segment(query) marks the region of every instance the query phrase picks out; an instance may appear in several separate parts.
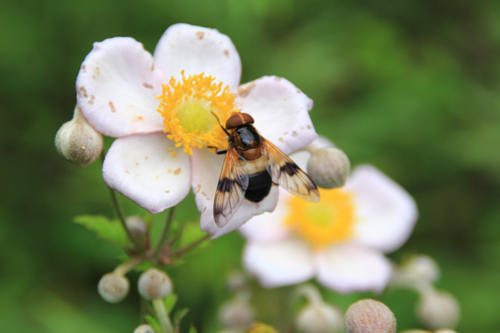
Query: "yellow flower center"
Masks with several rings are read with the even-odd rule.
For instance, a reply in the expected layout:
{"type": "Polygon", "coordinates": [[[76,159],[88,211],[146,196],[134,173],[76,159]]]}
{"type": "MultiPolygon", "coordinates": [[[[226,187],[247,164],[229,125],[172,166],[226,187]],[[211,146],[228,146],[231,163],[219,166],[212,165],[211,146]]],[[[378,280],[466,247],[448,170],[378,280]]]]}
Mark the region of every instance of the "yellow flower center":
{"type": "Polygon", "coordinates": [[[239,111],[234,109],[235,103],[234,97],[228,86],[223,86],[223,82],[215,83],[215,78],[211,76],[204,76],[204,73],[185,77],[182,70],[182,81],[178,81],[172,77],[167,85],[163,85],[163,93],[156,98],[161,100],[158,111],[164,119],[164,131],[169,139],[175,141],[177,147],[183,146],[184,152],[192,156],[192,147],[201,148],[205,146],[210,146],[225,149],[227,145],[227,139],[226,135],[219,125],[214,115],[215,114],[223,125],[231,113],[239,111]]]}
{"type": "Polygon", "coordinates": [[[295,231],[301,237],[310,243],[313,248],[319,249],[332,244],[343,242],[351,238],[353,234],[355,224],[357,220],[356,210],[352,193],[342,189],[334,189],[330,190],[320,190],[321,200],[319,203],[311,203],[294,196],[290,198],[287,203],[288,207],[288,215],[285,217],[284,224],[295,231]]]}

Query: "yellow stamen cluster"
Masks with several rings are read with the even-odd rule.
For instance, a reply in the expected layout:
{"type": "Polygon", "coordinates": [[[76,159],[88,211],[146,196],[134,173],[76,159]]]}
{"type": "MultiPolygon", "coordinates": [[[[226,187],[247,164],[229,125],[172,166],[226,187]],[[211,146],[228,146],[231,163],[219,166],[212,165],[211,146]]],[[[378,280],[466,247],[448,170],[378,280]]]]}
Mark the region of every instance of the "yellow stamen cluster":
{"type": "Polygon", "coordinates": [[[183,146],[184,152],[192,156],[192,147],[202,148],[204,146],[210,146],[225,149],[227,145],[227,136],[220,127],[214,114],[218,117],[223,125],[232,112],[240,111],[234,109],[235,105],[234,95],[230,93],[230,89],[221,82],[215,83],[215,78],[211,76],[204,76],[204,73],[190,76],[186,78],[182,70],[182,81],[178,81],[172,77],[167,85],[163,85],[163,93],[156,98],[161,99],[158,111],[164,119],[164,131],[169,139],[175,141],[177,147],[183,146]]]}
{"type": "Polygon", "coordinates": [[[303,238],[310,243],[313,248],[320,249],[328,245],[343,242],[352,237],[357,217],[355,208],[354,199],[351,193],[342,189],[332,189],[330,190],[320,190],[321,200],[319,203],[311,203],[303,200],[297,197],[291,197],[287,203],[288,209],[288,214],[284,220],[284,224],[295,231],[297,235],[303,238]]]}

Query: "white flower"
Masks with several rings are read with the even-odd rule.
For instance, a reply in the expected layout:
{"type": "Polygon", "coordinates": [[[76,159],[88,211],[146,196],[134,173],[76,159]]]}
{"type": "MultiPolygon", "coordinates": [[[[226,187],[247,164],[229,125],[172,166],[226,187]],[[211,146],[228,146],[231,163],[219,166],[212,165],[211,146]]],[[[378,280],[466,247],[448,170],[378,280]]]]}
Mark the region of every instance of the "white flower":
{"type": "Polygon", "coordinates": [[[410,235],[418,214],[415,202],[408,193],[397,184],[372,166],[364,165],[355,169],[344,187],[340,189],[320,190],[321,202],[316,204],[304,201],[290,195],[284,191],[280,191],[280,202],[272,215],[257,216],[239,229],[247,241],[244,251],[243,260],[246,270],[257,277],[262,285],[269,288],[300,283],[316,276],[319,283],[332,290],[342,293],[372,290],[380,292],[389,281],[392,269],[389,260],[383,255],[400,247],[410,235]]]}
{"type": "Polygon", "coordinates": [[[264,77],[239,87],[241,64],[239,56],[230,39],[216,30],[184,24],[176,24],[167,29],[158,44],[153,56],[143,49],[142,44],[131,38],[115,37],[96,44],[82,64],[76,83],[78,104],[89,123],[104,135],[117,137],[107,154],[103,167],[103,176],[106,183],[152,213],[160,212],[179,203],[193,187],[198,208],[201,213],[201,229],[217,237],[235,229],[254,215],[273,210],[276,204],[278,190],[274,191],[259,205],[245,201],[227,226],[219,229],[213,220],[213,200],[224,156],[208,151],[207,146],[223,147],[228,141],[212,112],[218,116],[223,124],[231,112],[241,110],[252,115],[259,132],[287,154],[304,147],[317,137],[307,112],[312,108],[312,101],[289,81],[276,77],[264,77]]]}

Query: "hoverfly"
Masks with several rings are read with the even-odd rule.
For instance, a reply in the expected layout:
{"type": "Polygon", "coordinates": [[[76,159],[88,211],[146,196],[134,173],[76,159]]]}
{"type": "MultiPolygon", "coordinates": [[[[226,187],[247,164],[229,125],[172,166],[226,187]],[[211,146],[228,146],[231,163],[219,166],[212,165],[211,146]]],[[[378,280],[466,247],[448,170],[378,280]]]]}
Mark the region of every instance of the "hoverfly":
{"type": "Polygon", "coordinates": [[[253,125],[254,120],[248,113],[233,113],[228,119],[225,127],[221,125],[219,119],[216,117],[219,124],[228,136],[228,150],[216,150],[216,154],[226,154],[219,179],[214,200],[213,212],[215,222],[220,228],[228,223],[241,204],[244,199],[257,203],[263,200],[269,193],[273,185],[279,185],[292,194],[311,202],[319,202],[320,198],[317,187],[305,172],[285,154],[278,148],[259,134],[253,125]]]}

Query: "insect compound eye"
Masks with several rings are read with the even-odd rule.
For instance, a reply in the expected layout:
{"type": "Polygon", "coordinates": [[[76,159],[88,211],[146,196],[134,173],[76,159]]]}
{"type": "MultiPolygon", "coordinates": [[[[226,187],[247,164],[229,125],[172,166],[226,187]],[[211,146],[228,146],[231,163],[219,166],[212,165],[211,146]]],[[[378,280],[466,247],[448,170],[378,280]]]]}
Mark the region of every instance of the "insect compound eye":
{"type": "Polygon", "coordinates": [[[232,129],[242,125],[248,124],[252,124],[254,123],[254,119],[248,114],[244,113],[235,113],[229,117],[226,123],[226,129],[232,129]]]}

